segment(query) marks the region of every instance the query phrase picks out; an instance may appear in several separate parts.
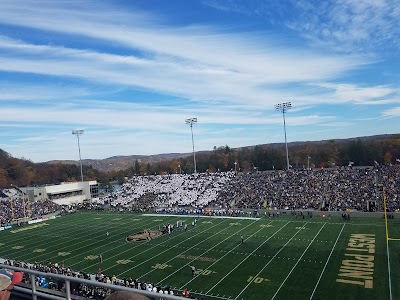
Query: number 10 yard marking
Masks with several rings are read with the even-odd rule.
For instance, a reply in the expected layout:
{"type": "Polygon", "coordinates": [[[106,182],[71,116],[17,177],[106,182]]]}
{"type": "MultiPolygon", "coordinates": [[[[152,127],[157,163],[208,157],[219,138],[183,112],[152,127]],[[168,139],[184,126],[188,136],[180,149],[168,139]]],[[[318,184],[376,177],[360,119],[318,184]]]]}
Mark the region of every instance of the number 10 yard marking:
{"type": "Polygon", "coordinates": [[[254,278],[254,276],[249,276],[248,280],[246,281],[249,282],[253,282],[259,284],[265,281],[270,281],[270,280],[265,278],[259,277],[254,278]]]}

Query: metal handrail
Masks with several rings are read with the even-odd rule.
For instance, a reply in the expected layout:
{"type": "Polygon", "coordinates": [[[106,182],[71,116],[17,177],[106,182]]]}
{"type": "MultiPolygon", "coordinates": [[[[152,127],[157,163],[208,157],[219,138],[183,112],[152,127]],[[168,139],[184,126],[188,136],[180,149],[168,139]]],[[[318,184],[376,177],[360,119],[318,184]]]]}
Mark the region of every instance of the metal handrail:
{"type": "Polygon", "coordinates": [[[71,295],[70,282],[74,282],[81,283],[93,286],[101,287],[119,291],[128,291],[137,293],[152,298],[172,300],[181,300],[188,299],[175,295],[163,294],[140,289],[132,288],[110,284],[74,277],[51,273],[47,273],[34,270],[11,266],[3,264],[0,264],[0,268],[10,269],[12,270],[29,274],[32,283],[31,290],[22,287],[16,286],[14,287],[16,291],[29,292],[32,294],[32,299],[37,300],[37,296],[39,296],[48,299],[52,299],[59,300],[63,299],[72,300],[71,295]],[[60,279],[64,281],[66,285],[66,293],[65,297],[61,297],[53,295],[48,294],[37,290],[35,284],[35,275],[38,276],[50,277],[60,279]]]}

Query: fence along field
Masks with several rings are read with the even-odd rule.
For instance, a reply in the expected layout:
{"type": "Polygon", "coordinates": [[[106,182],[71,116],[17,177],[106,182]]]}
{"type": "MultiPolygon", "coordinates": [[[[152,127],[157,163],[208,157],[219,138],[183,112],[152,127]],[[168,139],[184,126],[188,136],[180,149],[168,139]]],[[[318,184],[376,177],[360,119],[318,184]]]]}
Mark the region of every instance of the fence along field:
{"type": "MultiPolygon", "coordinates": [[[[74,270],[96,273],[100,267],[107,276],[130,277],[162,286],[170,286],[179,292],[186,288],[194,295],[208,299],[389,299],[400,299],[399,290],[399,241],[386,239],[386,224],[384,219],[368,218],[353,218],[348,223],[339,218],[323,218],[316,216],[302,220],[296,219],[292,216],[254,219],[230,219],[206,217],[198,218],[196,224],[192,225],[194,218],[185,216],[149,216],[127,213],[109,213],[79,212],[60,218],[0,232],[0,257],[32,263],[63,263],[74,270]],[[188,224],[186,232],[183,228],[164,234],[154,234],[169,223],[175,225],[188,224]],[[131,235],[138,237],[152,236],[129,242],[125,239],[131,235]],[[390,246],[390,261],[386,258],[390,246]],[[192,274],[192,265],[197,270],[192,274]]],[[[387,220],[391,239],[400,238],[399,220],[387,220]]]]}

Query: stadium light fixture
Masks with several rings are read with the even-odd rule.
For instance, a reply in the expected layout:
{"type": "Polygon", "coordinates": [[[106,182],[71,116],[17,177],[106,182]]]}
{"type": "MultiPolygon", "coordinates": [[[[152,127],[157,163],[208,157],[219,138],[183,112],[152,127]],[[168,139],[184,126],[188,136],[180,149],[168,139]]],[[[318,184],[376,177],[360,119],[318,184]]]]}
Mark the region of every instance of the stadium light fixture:
{"type": "Polygon", "coordinates": [[[79,136],[83,134],[84,132],[84,130],[72,130],[72,134],[77,136],[78,144],[79,155],[80,167],[81,178],[81,182],[83,182],[83,175],[82,164],[81,157],[80,144],[80,140],[79,136]]]}
{"type": "Polygon", "coordinates": [[[290,168],[288,151],[287,140],[286,129],[285,114],[287,111],[287,110],[292,108],[292,106],[291,102],[287,102],[283,103],[280,103],[275,105],[275,109],[281,112],[282,112],[284,125],[284,130],[285,142],[286,152],[287,170],[291,169],[290,168]]]}
{"type": "Polygon", "coordinates": [[[185,119],[185,124],[189,125],[191,129],[192,143],[193,152],[194,168],[194,173],[197,173],[196,161],[195,154],[194,142],[193,133],[193,124],[196,123],[197,123],[197,118],[188,118],[190,119],[185,119]]]}

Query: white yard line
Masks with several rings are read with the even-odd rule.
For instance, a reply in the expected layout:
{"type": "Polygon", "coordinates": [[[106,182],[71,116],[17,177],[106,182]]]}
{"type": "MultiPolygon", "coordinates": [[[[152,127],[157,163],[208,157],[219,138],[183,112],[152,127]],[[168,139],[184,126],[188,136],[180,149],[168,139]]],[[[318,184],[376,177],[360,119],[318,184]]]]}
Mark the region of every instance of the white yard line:
{"type": "MultiPolygon", "coordinates": [[[[320,229],[314,237],[307,247],[303,252],[299,259],[298,259],[296,263],[292,268],[289,273],[281,284],[276,292],[271,299],[271,300],[275,299],[276,296],[279,292],[282,287],[290,276],[293,271],[299,263],[303,257],[316,238],[325,226],[327,224],[325,223],[320,229]]],[[[258,277],[259,275],[263,270],[262,270],[254,277],[258,277]]]]}
{"type": "MultiPolygon", "coordinates": [[[[156,257],[168,251],[173,248],[174,248],[183,243],[187,243],[187,239],[186,239],[171,247],[146,260],[123,272],[117,275],[117,277],[131,270],[156,257]]],[[[146,252],[152,249],[153,248],[158,246],[158,244],[142,252],[137,254],[134,256],[129,258],[129,259],[146,252]]],[[[190,239],[198,235],[207,231],[209,229],[206,229],[194,235],[192,235],[188,238],[190,239]]],[[[200,242],[195,245],[191,247],[187,250],[182,253],[184,253],[190,249],[191,249],[201,243],[202,242],[200,242]]],[[[212,228],[213,228],[222,224],[223,222],[223,221],[211,227],[212,228]]],[[[114,265],[111,267],[104,270],[107,270],[111,268],[116,266],[114,265]]],[[[182,234],[186,233],[188,232],[184,232],[182,234]]],[[[167,242],[168,240],[164,241],[167,242]]]]}
{"type": "MultiPolygon", "coordinates": [[[[210,266],[211,267],[218,262],[227,255],[233,251],[238,247],[241,245],[239,244],[233,248],[224,254],[224,255],[214,262],[209,266],[205,269],[203,270],[209,270],[210,266]]],[[[201,275],[197,275],[194,277],[185,284],[180,287],[180,289],[182,289],[195,279],[199,277],[201,275]]],[[[265,228],[261,228],[247,238],[245,241],[247,241],[249,239],[258,232],[265,228]]],[[[270,224],[274,221],[272,221],[267,224],[268,225],[270,224]]]]}
{"type": "MultiPolygon", "coordinates": [[[[222,278],[211,288],[206,292],[206,296],[212,290],[228,276],[236,269],[245,261],[256,251],[262,246],[275,235],[286,226],[291,222],[289,221],[266,240],[255,249],[248,255],[238,264],[229,272],[222,278]]],[[[300,230],[295,233],[295,234],[292,238],[297,234],[300,230]]],[[[303,226],[304,228],[304,225],[303,226]]]]}
{"type": "MultiPolygon", "coordinates": [[[[68,256],[68,259],[73,258],[79,256],[84,256],[82,255],[89,252],[91,253],[95,252],[94,254],[102,254],[104,259],[104,254],[110,251],[114,251],[116,249],[125,245],[127,245],[124,243],[112,248],[107,247],[106,249],[108,250],[104,251],[98,251],[99,248],[105,246],[109,246],[107,245],[103,245],[98,248],[94,249],[96,250],[90,249],[84,252],[80,252],[76,255],[72,256],[68,256]]],[[[155,222],[153,221],[149,223],[148,222],[141,224],[136,223],[135,225],[140,225],[140,227],[146,226],[157,226],[163,223],[157,223],[153,225],[152,222],[155,222]]],[[[69,264],[69,266],[73,266],[77,264],[84,262],[82,260],[72,264],[69,264]]],[[[131,231],[132,233],[132,229],[131,229],[124,231],[127,236],[131,231]]],[[[142,244],[138,244],[133,247],[128,250],[131,250],[140,246],[142,244]]],[[[110,234],[115,231],[109,231],[110,234]]],[[[95,243],[91,243],[90,245],[94,244],[95,243]]],[[[96,264],[92,264],[91,266],[95,265],[96,264]]],[[[116,229],[116,231],[118,230],[120,229],[116,229]]],[[[82,246],[84,247],[88,246],[86,245],[87,246],[82,246]]],[[[85,269],[88,268],[87,266],[85,269]]],[[[119,233],[121,233],[120,230],[119,233]]],[[[138,230],[140,229],[135,229],[138,230]]],[[[104,261],[106,260],[105,258],[104,261]]]]}
{"type": "MultiPolygon", "coordinates": [[[[151,241],[147,241],[144,243],[139,243],[135,246],[134,246],[116,254],[103,259],[103,262],[109,260],[114,257],[118,256],[129,251],[131,251],[134,249],[150,242],[151,241]]],[[[131,258],[135,257],[152,249],[163,244],[180,236],[185,233],[183,231],[182,233],[175,235],[171,238],[153,246],[144,251],[141,252],[131,257],[129,258],[131,258]]],[[[103,254],[108,252],[110,251],[114,251],[114,250],[123,246],[127,244],[122,244],[120,245],[115,247],[107,250],[108,251],[103,252],[103,254]]],[[[98,264],[99,263],[95,263],[93,264],[88,266],[82,269],[83,270],[85,270],[89,268],[98,264]]],[[[111,266],[108,268],[102,270],[104,271],[110,269],[118,265],[115,264],[111,266]]]]}
{"type": "MultiPolygon", "coordinates": [[[[179,256],[185,253],[189,250],[194,248],[198,245],[220,233],[225,230],[229,228],[230,227],[225,227],[227,228],[224,228],[218,232],[214,234],[209,236],[204,240],[203,240],[192,246],[186,249],[185,251],[181,252],[167,261],[164,262],[164,264],[169,262],[175,259],[179,256]]],[[[147,275],[155,271],[156,271],[156,269],[152,269],[146,273],[141,275],[139,278],[139,279],[142,278],[147,275]]],[[[248,226],[251,225],[250,223],[248,226]]],[[[166,251],[169,250],[168,248],[166,251]]],[[[155,284],[158,285],[159,283],[155,284]]],[[[192,261],[194,261],[193,259],[192,261]]]]}
{"type": "MultiPolygon", "coordinates": [[[[43,238],[46,235],[41,235],[41,239],[37,239],[38,243],[34,243],[29,245],[29,248],[24,248],[19,251],[13,250],[12,253],[13,255],[19,252],[23,252],[18,255],[23,256],[19,258],[19,260],[23,260],[23,258],[22,257],[27,255],[31,256],[32,254],[31,252],[27,253],[23,253],[26,251],[30,251],[31,248],[36,247],[45,247],[49,248],[47,246],[43,246],[47,244],[43,238]]],[[[82,233],[86,234],[88,231],[87,229],[83,229],[78,231],[73,231],[71,228],[71,234],[57,237],[62,240],[64,236],[65,237],[69,238],[69,237],[82,233]]],[[[47,254],[59,250],[53,250],[52,251],[48,251],[45,253],[39,254],[33,259],[37,260],[37,258],[47,254]]],[[[88,232],[93,231],[95,237],[97,231],[97,237],[98,235],[98,230],[99,229],[95,228],[93,229],[88,232]]],[[[65,243],[59,243],[59,244],[51,246],[49,247],[57,247],[65,243]]],[[[58,229],[58,225],[57,228],[51,227],[52,230],[57,229],[58,229]]],[[[86,221],[88,220],[84,220],[83,225],[88,222],[86,221]]],[[[79,242],[75,244],[79,244],[82,242],[79,242]]],[[[70,227],[74,227],[72,226],[68,226],[68,228],[70,227]]],[[[80,222],[79,225],[81,225],[80,222]]],[[[63,230],[62,227],[61,230],[63,230]]]]}
{"type": "MultiPolygon", "coordinates": [[[[42,222],[38,224],[42,224],[45,223],[49,224],[48,226],[44,226],[40,228],[35,229],[26,231],[27,232],[22,232],[21,234],[17,233],[12,235],[12,239],[11,243],[6,244],[8,245],[12,245],[16,243],[21,243],[21,241],[24,242],[26,241],[26,237],[23,233],[28,234],[29,232],[29,236],[33,236],[37,235],[38,236],[43,237],[43,234],[38,233],[38,231],[49,229],[52,231],[55,229],[61,229],[65,228],[65,224],[60,224],[56,222],[57,223],[51,224],[47,223],[47,221],[42,222]]],[[[23,227],[27,227],[37,225],[37,224],[34,224],[30,225],[26,225],[23,227]]],[[[38,239],[37,242],[41,243],[43,239],[38,239]]],[[[82,223],[85,223],[86,220],[82,220],[82,223]]],[[[67,226],[70,227],[74,227],[74,225],[70,225],[72,226],[67,226]]],[[[12,228],[15,229],[19,229],[17,228],[12,228]]]]}
{"type": "Polygon", "coordinates": [[[344,228],[346,224],[347,223],[344,223],[341,230],[338,235],[336,240],[326,262],[322,271],[316,284],[312,293],[310,297],[310,300],[312,299],[318,286],[321,279],[323,275],[329,261],[335,248],[338,241],[344,228]]]}
{"type": "MultiPolygon", "coordinates": [[[[348,224],[346,225],[361,226],[377,226],[381,227],[386,225],[379,224],[363,223],[358,223],[351,221],[345,224],[348,224]]],[[[345,222],[331,222],[328,220],[315,220],[312,222],[308,222],[311,223],[317,223],[315,224],[324,223],[337,225],[341,225],[345,222]]],[[[296,220],[296,221],[294,220],[290,222],[293,222],[302,223],[307,221],[296,220]]],[[[282,219],[284,220],[280,220],[273,220],[275,221],[282,222],[286,222],[289,220],[282,219]]],[[[307,220],[311,220],[309,219],[304,219],[307,220]]],[[[377,222],[372,222],[375,223],[379,223],[377,222]]],[[[368,218],[367,216],[366,218],[368,218]]]]}
{"type": "MultiPolygon", "coordinates": [[[[104,227],[97,226],[92,228],[91,226],[93,233],[88,236],[93,236],[93,238],[83,240],[86,241],[85,242],[96,239],[97,241],[93,243],[87,244],[83,246],[78,248],[74,248],[73,251],[81,249],[94,244],[98,241],[99,235],[99,228],[104,228],[104,227]]],[[[80,252],[73,256],[68,256],[62,257],[57,255],[55,256],[45,258],[46,261],[56,258],[64,260],[69,260],[74,257],[81,256],[85,253],[90,252],[92,253],[97,250],[90,249],[84,252],[80,252]]],[[[138,222],[133,225],[141,227],[151,225],[153,221],[148,222],[148,220],[144,219],[138,222]]],[[[64,246],[63,248],[45,252],[39,255],[34,258],[35,260],[39,257],[46,255],[53,252],[59,252],[66,248],[64,246]]],[[[129,224],[131,224],[132,220],[127,221],[120,225],[129,228],[129,224]]],[[[116,230],[109,230],[109,233],[113,233],[116,232],[120,234],[121,232],[119,228],[114,229],[116,230]]],[[[83,262],[83,259],[73,264],[68,265],[72,266],[77,264],[83,262]]],[[[86,237],[88,230],[86,229],[82,229],[86,237]]],[[[127,234],[133,230],[131,229],[124,231],[127,234]]],[[[74,235],[79,234],[79,232],[75,231],[71,234],[74,235]]],[[[73,244],[75,246],[82,243],[84,241],[73,244]]],[[[66,236],[62,236],[58,238],[62,239],[66,236]]],[[[107,229],[103,229],[105,233],[106,230],[107,229]]],[[[65,237],[69,237],[72,235],[69,235],[65,237]]],[[[155,224],[151,226],[156,226],[155,224]]],[[[108,250],[104,252],[111,251],[108,250]]],[[[29,255],[28,253],[24,255],[29,255]]],[[[117,246],[121,247],[122,245],[117,246]]]]}
{"type": "MultiPolygon", "coordinates": [[[[180,268],[176,270],[172,273],[157,283],[156,285],[158,285],[166,279],[177,273],[177,272],[181,270],[185,267],[191,264],[192,262],[196,260],[195,258],[184,265],[180,268]]],[[[201,257],[219,245],[227,240],[233,236],[231,235],[229,236],[205,251],[197,257],[201,257]]],[[[252,225],[257,222],[253,222],[249,224],[236,232],[236,234],[240,232],[248,227],[252,225]]],[[[173,258],[164,263],[166,263],[175,259],[175,258],[181,254],[179,254],[173,258]]],[[[141,276],[144,276],[154,271],[155,270],[152,270],[141,276]]],[[[237,247],[236,245],[235,249],[237,247]]],[[[260,230],[262,229],[261,227],[260,230]]],[[[240,245],[239,243],[237,244],[240,245]]],[[[238,241],[239,242],[239,238],[238,241]]]]}
{"type": "MultiPolygon", "coordinates": [[[[274,259],[286,246],[303,228],[304,230],[304,228],[307,223],[307,222],[302,226],[301,226],[295,234],[282,246],[268,262],[263,268],[262,270],[264,270],[274,259]]],[[[246,290],[251,283],[250,281],[245,287],[235,298],[235,300],[242,294],[244,290],[246,290]]],[[[260,271],[259,273],[261,273],[260,271]]]]}
{"type": "MultiPolygon", "coordinates": [[[[94,237],[90,238],[89,238],[85,240],[74,244],[74,246],[93,240],[95,240],[95,242],[81,246],[82,247],[74,248],[73,251],[75,251],[81,249],[94,244],[98,243],[99,239],[99,233],[98,229],[96,234],[96,228],[93,229],[94,233],[89,235],[94,237]]],[[[43,254],[39,255],[35,258],[46,255],[53,252],[62,252],[62,250],[66,248],[71,246],[71,244],[68,244],[67,246],[57,249],[50,251],[44,252],[43,254]]],[[[87,252],[92,252],[92,253],[97,250],[90,249],[86,251],[78,253],[76,256],[82,255],[83,254],[87,252]]],[[[121,227],[119,227],[114,230],[110,230],[109,233],[111,234],[115,232],[121,233],[120,228],[121,227]]],[[[57,257],[60,257],[57,255],[49,258],[47,256],[44,260],[48,261],[57,257]]],[[[128,228],[132,221],[128,221],[130,222],[123,223],[122,226],[126,226],[128,228]]],[[[62,258],[65,260],[72,258],[73,257],[66,256],[62,258]]],[[[143,226],[142,222],[138,222],[141,228],[143,226]]],[[[144,225],[150,224],[152,223],[145,222],[144,225]]],[[[57,247],[61,244],[57,244],[53,247],[57,247]]],[[[127,233],[131,231],[132,230],[126,230],[127,233]]],[[[86,232],[87,232],[87,228],[86,230],[83,229],[85,233],[86,232]]],[[[74,235],[78,233],[74,232],[73,232],[74,235]]],[[[105,228],[105,232],[101,234],[105,234],[106,230],[105,228]]]]}

